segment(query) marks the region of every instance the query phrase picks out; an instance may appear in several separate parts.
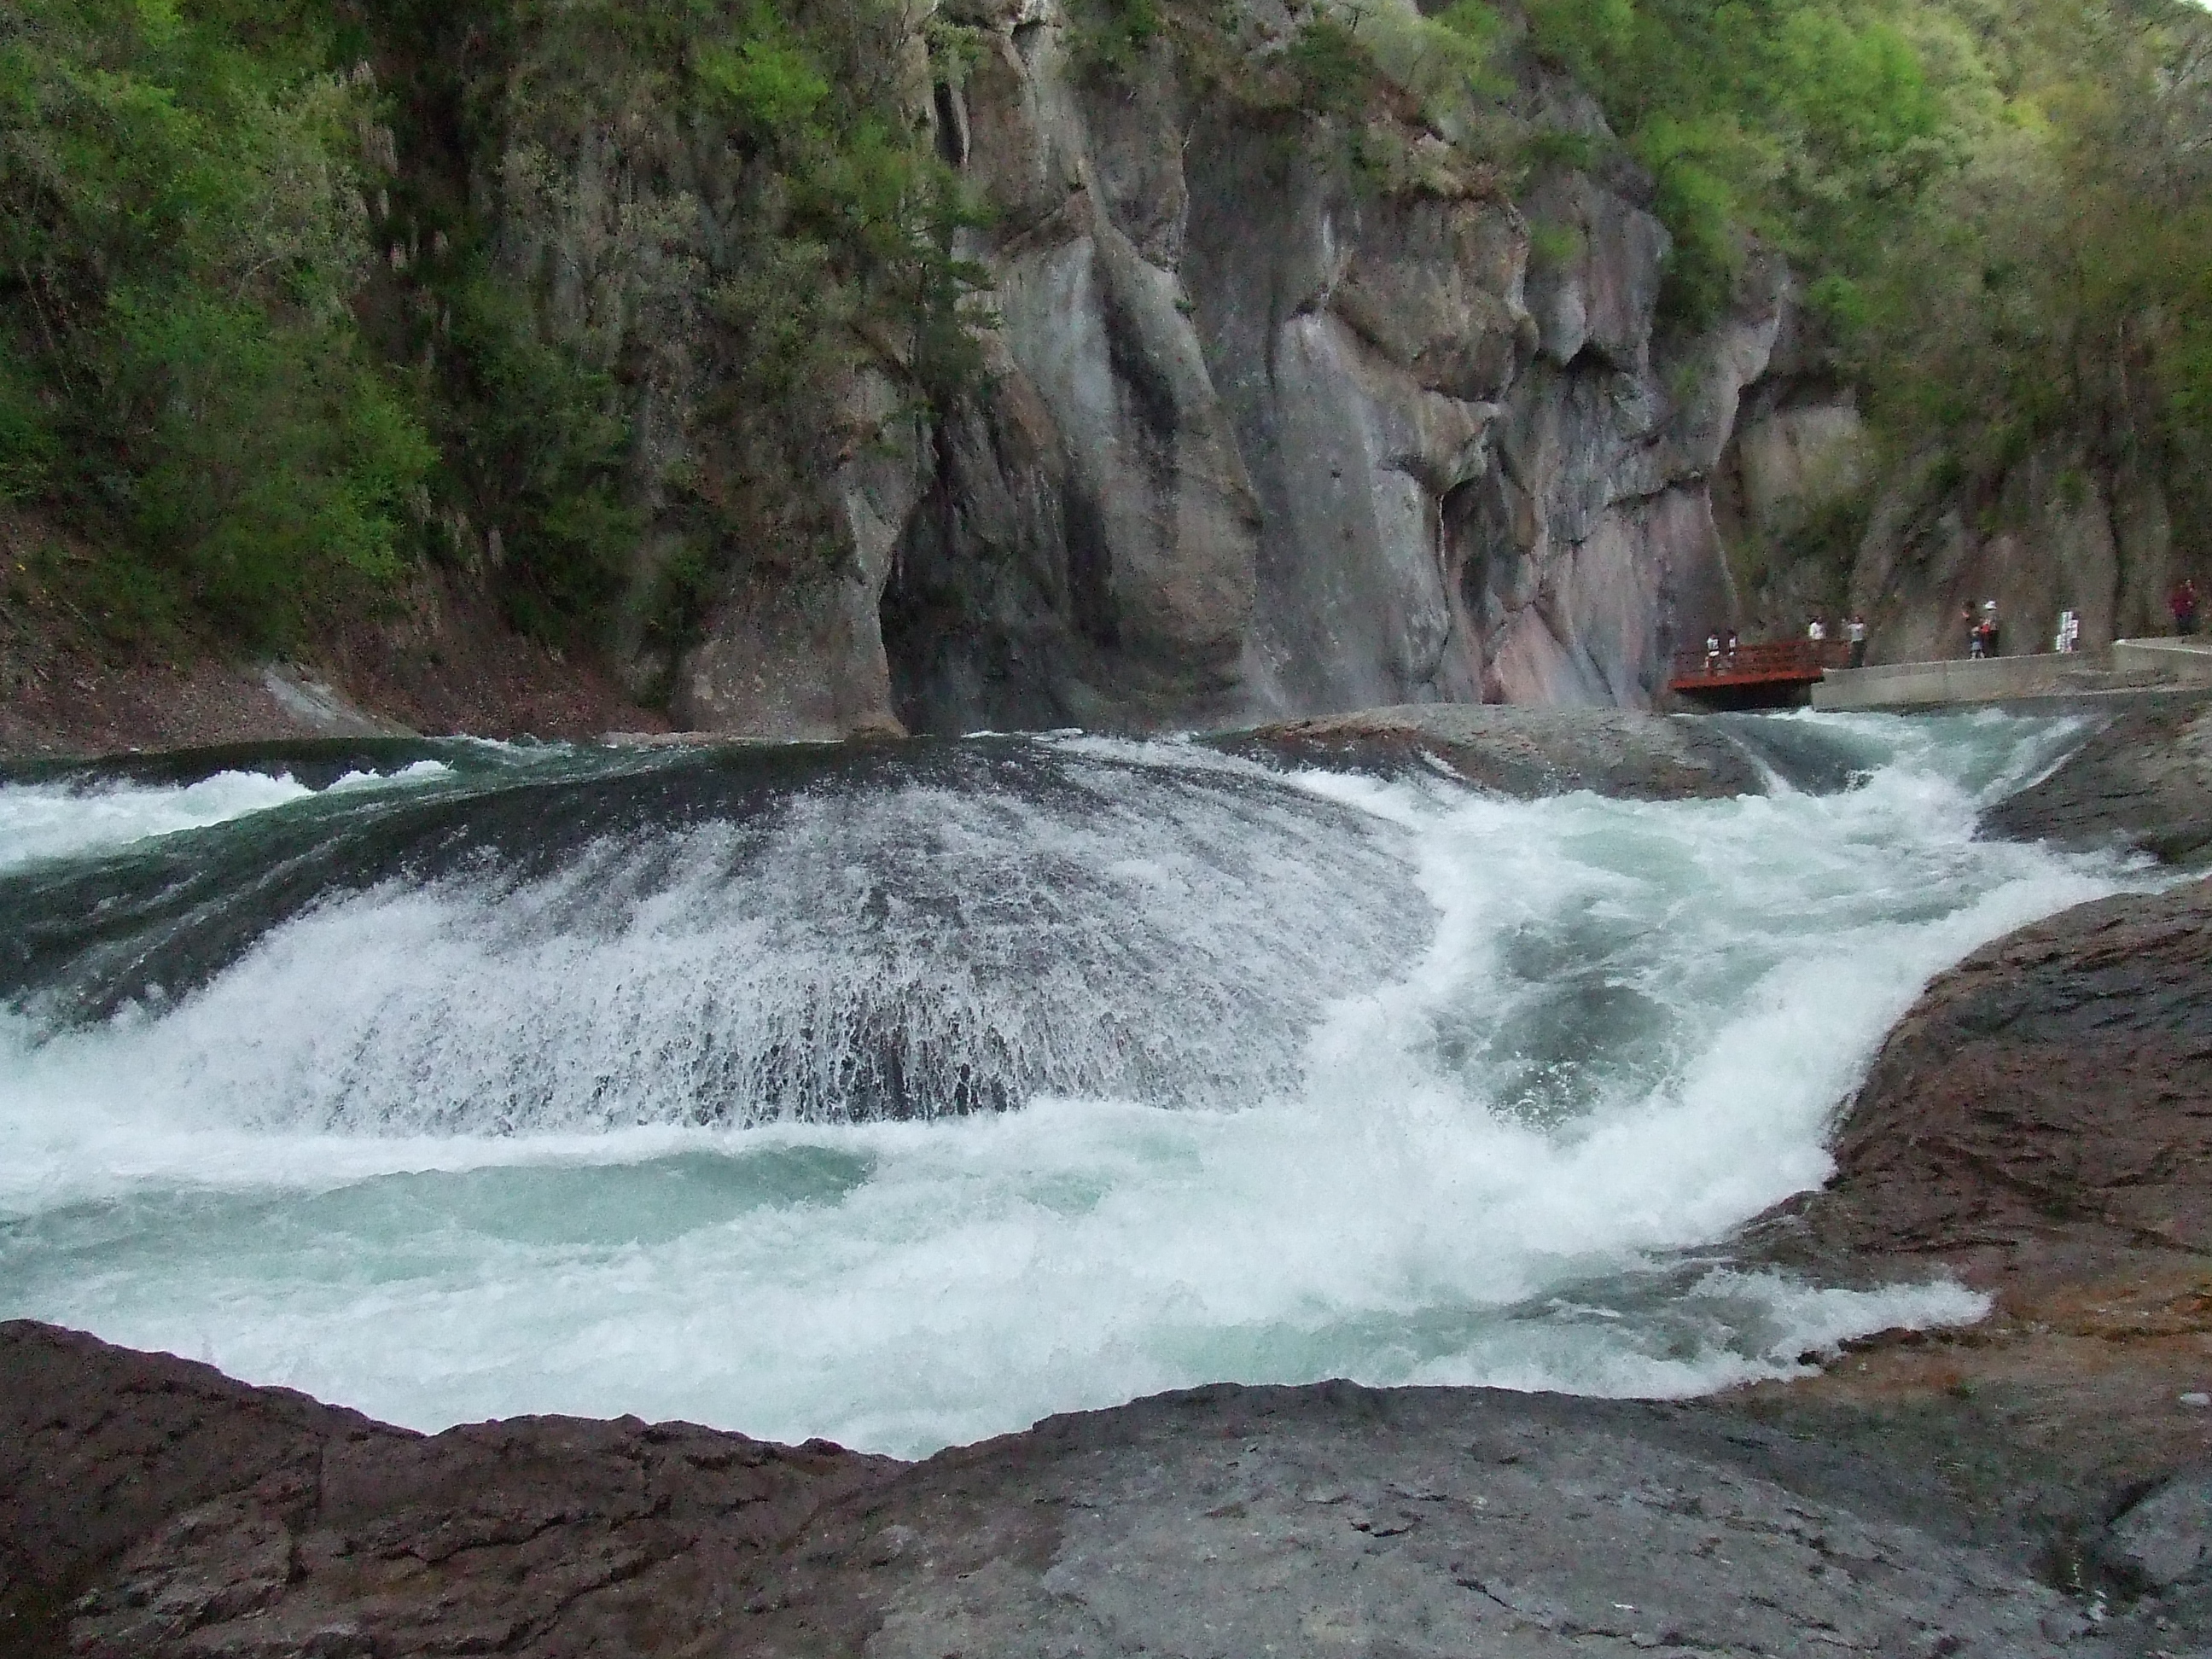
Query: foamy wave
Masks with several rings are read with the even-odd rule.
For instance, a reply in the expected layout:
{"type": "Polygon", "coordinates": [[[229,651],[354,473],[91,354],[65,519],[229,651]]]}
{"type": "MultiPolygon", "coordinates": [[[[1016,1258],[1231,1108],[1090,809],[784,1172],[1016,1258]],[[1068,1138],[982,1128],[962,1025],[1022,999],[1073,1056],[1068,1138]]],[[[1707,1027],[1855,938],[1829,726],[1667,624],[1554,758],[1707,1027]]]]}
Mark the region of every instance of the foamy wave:
{"type": "MultiPolygon", "coordinates": [[[[178,787],[122,783],[88,787],[70,784],[0,785],[0,871],[112,851],[176,832],[209,827],[289,805],[320,793],[285,774],[232,770],[178,787]]],[[[351,773],[329,786],[330,792],[353,792],[398,781],[415,782],[449,775],[452,769],[439,762],[423,759],[392,774],[351,773]]]]}
{"type": "Polygon", "coordinates": [[[507,883],[491,868],[335,899],[286,923],[179,1008],[59,1034],[0,1022],[0,1307],[201,1357],[422,1427],[522,1411],[635,1413],[912,1453],[1022,1425],[1041,1415],[1209,1380],[1429,1382],[1674,1395],[1778,1374],[1869,1330],[1977,1318],[1984,1304],[1954,1285],[1850,1291],[1680,1262],[1826,1171],[1830,1116],[1924,980],[1989,938],[2130,879],[2120,866],[1977,838],[1975,811],[1996,779],[2032,771],[2048,726],[1963,722],[1929,736],[1869,728],[1869,781],[1848,793],[1656,805],[1575,795],[1529,804],[1319,773],[1271,782],[1158,746],[1045,744],[1060,765],[1103,770],[960,793],[805,791],[781,815],[582,847],[563,874],[507,883]],[[793,990],[830,983],[902,987],[896,1015],[926,1034],[953,1012],[1083,1066],[1051,1072],[1008,1112],[926,1121],[770,1121],[751,1130],[698,1126],[699,1054],[737,1053],[781,1018],[834,1055],[838,1036],[793,990]],[[1121,1030],[1152,1068],[1121,1070],[1121,1030]]]}

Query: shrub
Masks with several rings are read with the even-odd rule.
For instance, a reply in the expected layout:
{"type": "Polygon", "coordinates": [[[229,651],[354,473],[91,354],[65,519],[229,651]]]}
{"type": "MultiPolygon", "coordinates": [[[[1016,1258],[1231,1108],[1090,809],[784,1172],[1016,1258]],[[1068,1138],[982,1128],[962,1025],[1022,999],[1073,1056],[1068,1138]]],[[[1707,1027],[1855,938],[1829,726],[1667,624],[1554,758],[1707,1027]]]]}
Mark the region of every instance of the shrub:
{"type": "Polygon", "coordinates": [[[1074,64],[1086,74],[1111,77],[1127,76],[1139,58],[1163,33],[1165,21],[1158,0],[1079,0],[1071,7],[1070,52],[1074,64]]]}
{"type": "Polygon", "coordinates": [[[0,501],[17,500],[43,492],[60,447],[47,410],[43,407],[37,379],[0,338],[0,501]]]}
{"type": "Polygon", "coordinates": [[[1381,80],[1373,62],[1351,27],[1332,15],[1316,15],[1301,27],[1284,52],[1285,63],[1296,80],[1303,106],[1312,112],[1340,118],[1354,117],[1366,110],[1381,80]]]}
{"type": "Polygon", "coordinates": [[[258,20],[256,52],[201,11],[111,0],[20,0],[0,35],[0,329],[16,345],[0,366],[0,434],[8,490],[48,493],[65,508],[101,518],[123,540],[107,562],[136,560],[146,576],[107,569],[106,586],[133,593],[168,586],[239,639],[258,643],[286,636],[308,611],[356,586],[389,581],[413,556],[408,512],[434,458],[410,406],[363,349],[348,303],[370,266],[352,131],[364,112],[356,88],[269,43],[300,45],[298,11],[258,20]]]}

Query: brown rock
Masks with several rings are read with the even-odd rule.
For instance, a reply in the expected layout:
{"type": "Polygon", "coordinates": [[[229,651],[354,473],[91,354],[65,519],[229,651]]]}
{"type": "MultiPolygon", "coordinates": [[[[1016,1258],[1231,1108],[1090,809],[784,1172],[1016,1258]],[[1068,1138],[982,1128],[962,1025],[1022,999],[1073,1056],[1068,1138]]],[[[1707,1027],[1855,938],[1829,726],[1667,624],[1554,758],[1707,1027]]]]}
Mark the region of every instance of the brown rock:
{"type": "Polygon", "coordinates": [[[1838,1173],[1826,1188],[1795,1211],[1825,1249],[1839,1254],[1934,1253],[2028,1246],[2058,1235],[2122,1244],[2212,1251],[2212,1186],[2204,1180],[2212,1132],[2212,881],[2203,880],[2161,895],[2121,896],[2074,909],[1984,947],[1936,982],[1885,1044],[1848,1115],[1835,1149],[1838,1173]]]}
{"type": "Polygon", "coordinates": [[[133,1354],[76,1334],[17,1321],[0,1329],[0,1654],[70,1650],[95,1659],[159,1654],[300,1654],[661,1652],[681,1649],[743,1606],[757,1562],[794,1536],[823,1503],[879,1481],[896,1466],[817,1442],[794,1449],[689,1425],[541,1418],[465,1426],[424,1437],[282,1390],[253,1389],[173,1356],[133,1354]]]}
{"type": "Polygon", "coordinates": [[[2195,858],[2212,843],[2212,704],[2201,694],[2185,693],[2131,698],[2051,775],[1997,805],[1984,822],[1990,832],[2019,839],[2047,839],[2077,849],[2125,845],[2174,862],[2195,858]]]}
{"type": "Polygon", "coordinates": [[[1765,793],[1765,781],[1752,758],[1710,722],[1621,710],[1425,703],[1271,724],[1209,740],[1229,752],[1297,765],[1348,767],[1393,775],[1443,769],[1471,783],[1517,798],[1534,798],[1585,789],[1613,797],[1648,799],[1719,798],[1765,793]]]}
{"type": "MultiPolygon", "coordinates": [[[[1816,1380],[1752,1391],[1745,1404],[1826,1439],[1893,1457],[1916,1439],[1936,1479],[2015,1529],[2044,1536],[2046,1570],[2085,1588],[2117,1563],[2122,1595],[2144,1577],[2128,1540],[2106,1528],[2135,1498],[2180,1469],[2212,1463],[2212,1413],[2200,1405],[2212,1378],[2212,881],[2158,894],[2118,897],[2081,907],[1996,941],[1936,981],[1879,1054],[1836,1141],[1837,1173],[1826,1189],[1788,1202],[1748,1229],[1743,1249],[1827,1279],[1955,1278],[1991,1297],[1990,1316],[1960,1331],[1893,1334],[1856,1345],[1816,1380]]],[[[2209,1603],[2173,1618],[2212,1618],[2209,1603]]]]}
{"type": "Polygon", "coordinates": [[[1814,1449],[1711,1408],[1453,1389],[1211,1387],[1064,1418],[902,1469],[814,1444],[792,1451],[694,1428],[533,1419],[415,1437],[175,1361],[20,1323],[0,1328],[0,1367],[28,1432],[6,1492],[52,1489],[113,1450],[91,1426],[125,1413],[153,1439],[151,1489],[122,1521],[147,1530],[121,1553],[83,1551],[34,1604],[15,1565],[33,1528],[76,1528],[66,1500],[42,1517],[0,1500],[0,1545],[13,1555],[0,1651],[86,1656],[317,1656],[676,1654],[927,1659],[1218,1653],[1497,1654],[1575,1659],[1643,1650],[1794,1654],[1826,1644],[1867,1651],[2049,1656],[2085,1621],[2020,1565],[1973,1543],[1890,1472],[1838,1468],[1814,1449]],[[247,1454],[228,1470],[206,1455],[216,1442],[247,1454]]]}

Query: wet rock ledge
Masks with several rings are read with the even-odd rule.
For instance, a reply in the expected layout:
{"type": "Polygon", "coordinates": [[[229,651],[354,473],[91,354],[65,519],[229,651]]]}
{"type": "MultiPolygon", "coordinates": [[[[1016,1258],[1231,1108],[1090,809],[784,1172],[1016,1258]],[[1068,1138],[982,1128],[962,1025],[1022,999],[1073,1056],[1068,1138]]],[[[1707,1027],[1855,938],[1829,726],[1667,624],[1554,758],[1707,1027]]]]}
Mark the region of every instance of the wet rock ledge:
{"type": "Polygon", "coordinates": [[[1430,770],[1523,799],[1582,789],[1616,797],[1654,800],[1723,798],[1765,791],[1760,767],[1721,722],[1709,717],[1666,716],[1627,710],[1474,704],[1420,704],[1284,721],[1207,739],[1226,752],[1279,764],[1356,769],[1392,777],[1430,770]]]}
{"type": "Polygon", "coordinates": [[[1975,1544],[1901,1482],[1728,1412],[1455,1390],[1214,1388],[1067,1419],[905,1468],[817,1445],[787,1449],[687,1426],[530,1419],[414,1437],[281,1391],[247,1389],[201,1366],[20,1322],[0,1328],[4,1650],[88,1656],[565,1654],[943,1655],[1806,1653],[1821,1644],[1880,1653],[2049,1654],[2092,1631],[2081,1607],[2000,1553],[1975,1544]]]}
{"type": "Polygon", "coordinates": [[[2097,728],[2053,775],[1995,806],[1985,822],[1990,833],[2021,839],[2044,839],[2081,849],[2117,845],[2144,851],[2168,862],[2198,862],[2212,853],[2212,697],[2197,690],[2061,704],[2097,720],[2097,728]]]}
{"type": "Polygon", "coordinates": [[[1953,1275],[1992,1297],[1993,1315],[1967,1330],[1874,1339],[1803,1384],[1756,1390],[1742,1401],[1853,1444],[1922,1445],[1934,1474],[1996,1532],[2038,1541],[2046,1576],[2116,1597],[2153,1591],[2154,1613],[2212,1644],[2212,879],[2082,906],[1989,945],[1936,981],[1884,1044],[1840,1129],[1835,1177],[1753,1224],[1742,1252],[1827,1281],[1953,1275]]]}

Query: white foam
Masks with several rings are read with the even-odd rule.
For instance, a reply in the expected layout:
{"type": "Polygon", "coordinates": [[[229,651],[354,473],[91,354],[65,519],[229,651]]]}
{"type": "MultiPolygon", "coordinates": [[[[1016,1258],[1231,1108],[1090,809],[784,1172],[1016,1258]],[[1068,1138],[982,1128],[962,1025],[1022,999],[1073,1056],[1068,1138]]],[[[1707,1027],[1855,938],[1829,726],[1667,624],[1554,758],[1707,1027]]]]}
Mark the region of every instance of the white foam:
{"type": "MultiPolygon", "coordinates": [[[[1043,903],[1003,861],[1024,847],[1107,869],[1093,896],[1164,959],[1099,985],[1102,999],[1152,984],[1186,1000],[1224,975],[1287,996],[1297,979],[1342,968],[1316,927],[1377,846],[1403,848],[1420,902],[1401,906],[1416,948],[1313,1011],[1297,1072],[1225,1111],[1063,1095],[1007,1115],[928,1122],[782,1123],[743,1131],[556,1114],[527,1134],[416,1133],[436,1116],[349,1118],[332,1100],[469,1097],[440,1067],[491,1065],[516,1030],[546,1042],[607,989],[616,1024],[650,1025],[655,1006],[691,980],[757,988],[826,946],[706,895],[683,860],[732,867],[721,842],[662,860],[654,892],[609,932],[557,884],[508,914],[523,952],[481,954],[486,921],[518,896],[456,887],[365,895],[295,922],[183,1011],[41,1042],[18,1021],[0,1034],[0,1307],[201,1357],[422,1427],[519,1411],[632,1412],[911,1453],[1022,1425],[1040,1415],[1210,1380],[1480,1382],[1673,1395],[1800,1370],[1802,1357],[1873,1329],[1976,1318],[1981,1300],[1945,1283],[1859,1293],[1671,1262],[1826,1174],[1827,1123],[1882,1036],[1929,975],[1987,939],[2129,879],[2123,867],[1974,837],[1975,803],[2050,732],[2018,722],[1893,739],[1901,755],[1850,793],[1649,805],[1579,795],[1523,805],[1428,786],[1305,774],[1299,787],[1392,827],[1382,838],[1255,831],[1249,778],[1208,770],[1234,805],[1186,805],[1178,840],[1098,809],[939,799],[937,856],[1043,903]],[[406,975],[443,985],[474,1048],[378,1048],[357,1006],[386,1007],[406,975]],[[329,1133],[374,1119],[405,1133],[329,1133]]],[[[864,872],[878,807],[811,821],[791,845],[864,872]]],[[[763,877],[811,906],[829,890],[769,856],[763,877]]],[[[1080,905],[1030,919],[1052,939],[1081,933],[1080,905]]],[[[603,848],[572,879],[593,892],[612,880],[603,848]]],[[[683,1020],[730,1018],[695,1000],[683,1020]]],[[[977,955],[1015,938],[981,929],[977,955]]]]}
{"type": "MultiPolygon", "coordinates": [[[[0,871],[110,851],[180,831],[208,827],[289,805],[319,793],[289,775],[226,770],[188,785],[168,786],[121,783],[88,787],[69,784],[0,784],[0,871]]],[[[349,793],[398,781],[418,782],[450,775],[452,769],[441,762],[422,759],[389,775],[351,772],[330,786],[330,792],[349,793]]]]}
{"type": "Polygon", "coordinates": [[[431,884],[396,882],[295,918],[179,1008],[54,1043],[84,1060],[83,1080],[122,1077],[137,1109],[161,1104],[185,1122],[379,1133],[522,1133],[940,1110],[967,1077],[987,1101],[1042,1088],[1193,1103],[1242,1103],[1296,1070],[1299,1035],[1331,992],[1372,981],[1418,943],[1425,916],[1385,835],[1282,790],[1225,794],[1118,768],[1086,775],[1081,796],[1037,801],[915,784],[850,797],[804,794],[763,817],[591,844],[555,876],[512,885],[477,867],[431,884]]]}

